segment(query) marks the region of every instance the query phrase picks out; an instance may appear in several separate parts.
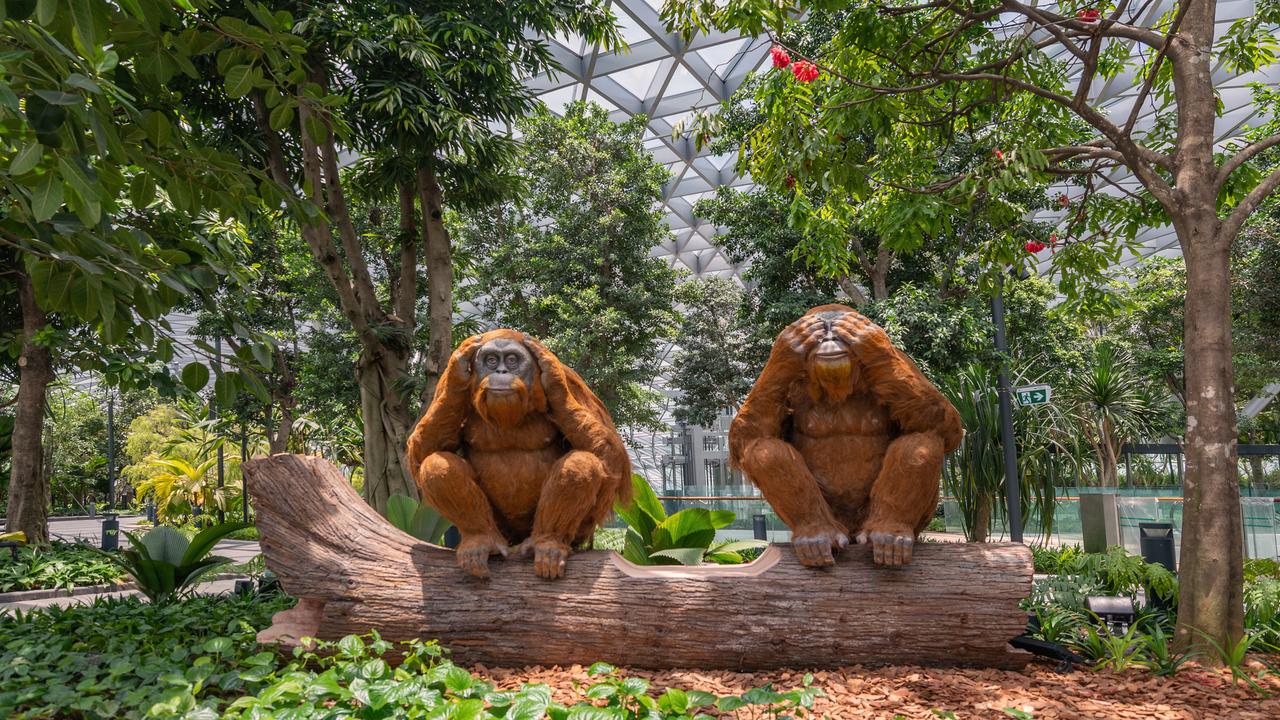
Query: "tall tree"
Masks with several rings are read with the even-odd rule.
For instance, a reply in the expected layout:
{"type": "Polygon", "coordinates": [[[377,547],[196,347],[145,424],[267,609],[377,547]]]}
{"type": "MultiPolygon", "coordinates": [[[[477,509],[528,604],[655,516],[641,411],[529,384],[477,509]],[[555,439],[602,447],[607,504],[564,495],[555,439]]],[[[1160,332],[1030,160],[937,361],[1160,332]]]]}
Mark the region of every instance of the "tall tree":
{"type": "Polygon", "coordinates": [[[769,344],[754,340],[743,322],[742,310],[746,294],[731,280],[723,278],[706,278],[682,283],[676,290],[676,299],[681,308],[679,330],[674,342],[678,350],[672,363],[669,386],[681,392],[675,403],[674,416],[679,421],[710,428],[719,414],[725,411],[735,411],[748,394],[768,352],[769,344]]]}
{"type": "MultiPolygon", "coordinates": [[[[1245,221],[1280,184],[1280,170],[1260,171],[1253,162],[1264,150],[1280,144],[1280,92],[1258,85],[1252,100],[1262,119],[1223,144],[1217,139],[1219,65],[1239,74],[1267,69],[1277,62],[1274,37],[1280,18],[1280,4],[1269,0],[1216,37],[1217,0],[1182,0],[1162,14],[1146,3],[1062,4],[1050,8],[1009,0],[941,4],[882,1],[784,4],[754,0],[721,5],[710,0],[670,0],[663,14],[686,32],[713,27],[776,37],[804,10],[839,8],[845,12],[839,33],[812,54],[793,53],[791,72],[775,74],[763,122],[753,139],[766,150],[752,155],[752,178],[780,188],[786,175],[823,176],[844,188],[889,188],[897,195],[882,227],[906,233],[941,204],[992,197],[1054,177],[1072,178],[1080,188],[1066,198],[1065,217],[1054,235],[1034,240],[1056,248],[1052,263],[1075,301],[1097,299],[1102,290],[1071,282],[1105,270],[1141,227],[1171,222],[1187,266],[1185,378],[1187,407],[1184,528],[1177,641],[1180,646],[1233,645],[1243,632],[1243,577],[1233,389],[1229,266],[1232,245],[1245,221]],[[917,149],[952,136],[990,145],[992,152],[971,167],[950,170],[923,160],[917,149]],[[897,128],[871,157],[835,152],[832,143],[866,126],[897,128]],[[1129,112],[1114,113],[1098,100],[1097,87],[1122,75],[1138,78],[1138,92],[1129,112]],[[1119,167],[1132,174],[1140,193],[1114,180],[1119,167]]],[[[1012,231],[986,253],[992,267],[1012,263],[1028,235],[1012,231]]],[[[1010,207],[1009,227],[1019,228],[1019,209],[1010,207]]]]}
{"type": "Polygon", "coordinates": [[[241,236],[233,222],[256,198],[256,183],[233,158],[211,150],[189,131],[166,84],[175,73],[193,70],[192,58],[199,50],[193,37],[181,34],[177,3],[119,4],[96,0],[76,3],[72,12],[55,3],[11,3],[4,6],[0,44],[0,177],[5,192],[0,197],[0,273],[17,287],[22,327],[10,338],[19,350],[20,382],[16,400],[8,510],[9,529],[24,531],[31,542],[47,541],[48,476],[42,467],[42,418],[47,388],[54,376],[54,346],[63,363],[72,358],[78,368],[104,370],[110,379],[129,381],[144,372],[136,364],[112,365],[103,345],[166,361],[172,357],[172,331],[163,316],[187,297],[212,291],[219,275],[242,277],[230,262],[241,236]],[[92,344],[76,343],[92,336],[92,344]]]}
{"type": "Polygon", "coordinates": [[[506,185],[492,182],[511,146],[504,133],[491,130],[524,114],[536,104],[522,78],[558,68],[543,37],[570,32],[609,46],[618,42],[613,20],[601,4],[580,0],[532,1],[483,5],[455,0],[423,6],[384,0],[376,2],[247,3],[241,12],[222,13],[216,4],[201,5],[191,24],[218,62],[207,70],[201,122],[208,132],[240,127],[242,137],[229,136],[247,160],[270,173],[272,194],[292,210],[304,239],[338,297],[339,308],[355,333],[361,352],[357,367],[364,432],[365,498],[381,510],[390,494],[418,495],[404,456],[405,441],[419,411],[417,398],[404,391],[416,327],[417,268],[425,255],[431,331],[427,383],[433,385],[451,350],[452,286],[451,252],[442,219],[445,198],[460,199],[506,185]],[[397,200],[398,281],[392,296],[379,293],[352,210],[355,186],[382,187],[397,200]],[[364,157],[359,172],[343,172],[344,152],[364,157]]]}
{"type": "Polygon", "coordinates": [[[658,372],[657,343],[674,333],[673,288],[680,274],[650,252],[670,238],[661,215],[662,187],[669,173],[642,148],[645,118],[640,115],[620,124],[611,122],[601,106],[579,102],[568,105],[562,118],[545,111],[520,122],[523,146],[516,164],[528,187],[521,206],[511,203],[472,216],[465,231],[477,262],[477,290],[486,295],[485,306],[493,319],[541,338],[566,363],[579,372],[622,425],[655,425],[657,420],[648,386],[658,372]]]}

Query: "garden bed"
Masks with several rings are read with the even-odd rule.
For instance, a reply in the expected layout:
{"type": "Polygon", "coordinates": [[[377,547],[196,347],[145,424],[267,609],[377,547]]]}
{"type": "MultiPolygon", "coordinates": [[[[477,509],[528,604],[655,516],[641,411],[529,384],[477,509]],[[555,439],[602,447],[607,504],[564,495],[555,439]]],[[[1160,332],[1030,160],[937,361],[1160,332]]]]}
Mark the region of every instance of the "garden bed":
{"type": "MultiPolygon", "coordinates": [[[[1058,674],[1050,664],[1037,662],[1020,671],[968,669],[940,669],[903,666],[872,668],[853,666],[834,671],[813,672],[813,685],[825,694],[814,699],[813,716],[838,719],[885,718],[937,718],[941,717],[972,718],[1027,717],[1031,718],[1168,719],[1207,719],[1272,720],[1280,715],[1280,677],[1270,676],[1259,682],[1270,695],[1269,699],[1243,685],[1233,685],[1229,672],[1190,666],[1171,679],[1146,672],[1075,671],[1058,674]]],[[[655,695],[669,688],[697,688],[722,696],[738,695],[766,684],[784,690],[801,685],[805,672],[732,673],[682,670],[653,672],[626,669],[624,675],[648,680],[655,695]]],[[[580,688],[591,683],[586,667],[566,668],[472,669],[502,689],[514,689],[525,683],[544,683],[552,687],[554,700],[572,704],[581,694],[580,688]]]]}

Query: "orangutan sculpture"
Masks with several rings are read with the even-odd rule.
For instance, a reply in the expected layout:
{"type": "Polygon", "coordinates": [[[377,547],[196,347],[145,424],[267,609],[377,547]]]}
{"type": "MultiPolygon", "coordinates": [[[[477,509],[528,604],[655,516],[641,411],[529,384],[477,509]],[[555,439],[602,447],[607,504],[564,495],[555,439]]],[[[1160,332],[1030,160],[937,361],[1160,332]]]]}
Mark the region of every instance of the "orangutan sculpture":
{"type": "Polygon", "coordinates": [[[508,554],[509,545],[518,544],[517,553],[532,551],[537,575],[546,579],[562,577],[571,548],[589,541],[616,502],[630,502],[631,474],[629,457],[607,411],[577,373],[562,364],[549,350],[525,334],[502,328],[466,339],[454,352],[436,390],[433,401],[408,440],[407,455],[423,497],[462,533],[456,557],[461,568],[478,577],[487,577],[489,556],[508,554]]]}
{"type": "Polygon", "coordinates": [[[847,545],[851,534],[858,543],[871,543],[874,563],[896,567],[910,562],[916,537],[927,525],[935,511],[944,456],[958,445],[963,435],[962,421],[953,406],[924,376],[912,360],[893,346],[883,330],[850,307],[836,304],[815,307],[779,334],[765,367],[730,428],[730,463],[744,471],[792,531],[796,556],[803,565],[818,567],[834,564],[833,552],[847,545]]]}

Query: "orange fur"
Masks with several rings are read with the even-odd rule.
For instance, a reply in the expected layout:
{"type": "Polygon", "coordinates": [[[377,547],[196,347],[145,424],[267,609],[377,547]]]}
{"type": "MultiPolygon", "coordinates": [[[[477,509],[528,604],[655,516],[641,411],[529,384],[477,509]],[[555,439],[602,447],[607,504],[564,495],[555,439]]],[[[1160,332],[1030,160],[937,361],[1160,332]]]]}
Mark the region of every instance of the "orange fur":
{"type": "Polygon", "coordinates": [[[586,543],[618,502],[630,502],[630,460],[606,409],[579,376],[538,343],[513,330],[496,330],[465,340],[451,358],[431,405],[409,438],[407,454],[424,500],[458,527],[463,536],[514,544],[525,540],[563,548],[586,543]],[[538,364],[529,386],[516,378],[511,393],[493,393],[468,370],[476,349],[497,338],[523,342],[538,364]]]}
{"type": "Polygon", "coordinates": [[[769,360],[730,428],[730,462],[747,474],[798,539],[875,532],[914,536],[924,529],[936,508],[943,457],[957,445],[963,432],[958,413],[906,355],[893,346],[884,331],[845,305],[816,306],[779,336],[769,360]],[[845,314],[833,322],[842,338],[853,338],[846,357],[816,357],[813,350],[804,355],[796,349],[814,345],[811,316],[833,311],[845,314]]]}

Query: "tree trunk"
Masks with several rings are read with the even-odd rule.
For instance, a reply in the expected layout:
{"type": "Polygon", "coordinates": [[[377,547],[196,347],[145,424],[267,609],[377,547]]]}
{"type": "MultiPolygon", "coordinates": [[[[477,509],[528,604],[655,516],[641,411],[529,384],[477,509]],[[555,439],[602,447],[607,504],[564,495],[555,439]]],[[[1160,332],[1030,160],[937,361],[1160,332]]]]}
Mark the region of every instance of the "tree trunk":
{"type": "Polygon", "coordinates": [[[606,551],[586,551],[569,558],[565,578],[550,582],[535,577],[531,560],[492,560],[490,580],[475,579],[459,570],[452,551],[419,541],[395,529],[358,500],[337,469],[321,458],[282,455],[249,461],[243,468],[256,509],[264,560],[300,605],[275,617],[275,625],[259,634],[260,641],[294,641],[303,635],[329,639],[376,629],[385,639],[438,638],[459,663],[503,666],[588,664],[597,661],[642,668],[723,668],[746,670],[784,667],[819,668],[871,662],[1020,668],[1031,657],[1007,645],[1026,625],[1019,601],[1029,593],[1033,571],[1029,550],[1020,544],[920,544],[911,565],[897,570],[873,566],[867,545],[843,550],[834,567],[821,571],[799,565],[789,546],[771,546],[757,561],[744,566],[637,567],[606,551]]]}
{"type": "Polygon", "coordinates": [[[435,388],[452,352],[453,272],[450,238],[443,223],[441,190],[436,175],[430,167],[419,169],[419,193],[423,214],[422,230],[424,241],[428,280],[429,347],[426,365],[426,386],[423,397],[433,397],[435,388]]]}
{"type": "Polygon", "coordinates": [[[970,530],[969,541],[977,543],[986,543],[990,536],[990,525],[993,497],[988,494],[984,493],[977,496],[974,512],[973,526],[970,530]]]}
{"type": "Polygon", "coordinates": [[[1214,223],[1211,203],[1203,225],[1178,228],[1187,270],[1187,288],[1184,333],[1187,422],[1184,449],[1186,460],[1180,575],[1180,598],[1175,640],[1180,648],[1200,647],[1212,662],[1215,657],[1206,640],[1228,648],[1243,634],[1243,569],[1242,528],[1237,461],[1237,430],[1234,404],[1230,299],[1230,266],[1229,243],[1218,243],[1209,229],[1214,223]]]}
{"type": "Polygon", "coordinates": [[[286,405],[282,403],[280,407],[280,420],[275,431],[268,434],[268,442],[270,455],[286,452],[294,420],[292,404],[286,405]]]}
{"type": "Polygon", "coordinates": [[[37,304],[31,283],[25,271],[15,270],[22,316],[22,346],[19,358],[19,384],[11,442],[11,470],[8,494],[6,531],[23,531],[30,544],[48,544],[48,514],[50,499],[50,485],[45,466],[45,454],[42,441],[43,421],[47,387],[53,378],[51,355],[49,348],[36,344],[36,336],[47,324],[46,314],[37,304]]]}
{"type": "Polygon", "coordinates": [[[409,433],[416,419],[407,409],[404,395],[396,385],[395,380],[403,378],[406,358],[394,357],[381,362],[365,353],[359,360],[356,373],[360,392],[363,426],[363,447],[364,499],[380,513],[385,513],[389,496],[399,494],[417,499],[419,494],[405,454],[409,433]]]}

